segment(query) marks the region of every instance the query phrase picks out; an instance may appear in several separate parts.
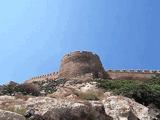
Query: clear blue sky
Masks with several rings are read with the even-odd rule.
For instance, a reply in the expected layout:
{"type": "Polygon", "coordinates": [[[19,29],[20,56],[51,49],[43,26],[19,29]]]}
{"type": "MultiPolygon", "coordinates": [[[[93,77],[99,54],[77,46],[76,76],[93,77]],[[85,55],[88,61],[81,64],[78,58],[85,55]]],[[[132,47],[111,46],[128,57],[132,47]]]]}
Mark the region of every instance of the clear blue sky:
{"type": "Polygon", "coordinates": [[[64,54],[76,50],[88,50],[97,53],[101,58],[105,68],[122,69],[160,69],[160,4],[160,0],[4,0],[0,2],[0,85],[14,79],[16,82],[22,82],[30,77],[58,70],[60,63],[60,61],[64,54]]]}

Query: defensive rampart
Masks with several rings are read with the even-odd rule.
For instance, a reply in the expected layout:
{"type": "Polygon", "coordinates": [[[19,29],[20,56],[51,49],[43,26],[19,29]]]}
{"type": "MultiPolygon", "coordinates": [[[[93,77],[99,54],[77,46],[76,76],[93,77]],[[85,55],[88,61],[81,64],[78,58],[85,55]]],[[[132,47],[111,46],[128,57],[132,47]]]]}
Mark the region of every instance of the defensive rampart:
{"type": "Polygon", "coordinates": [[[50,79],[54,80],[58,78],[66,78],[73,79],[71,78],[78,79],[84,79],[84,81],[86,77],[87,79],[94,78],[102,78],[118,79],[139,80],[147,80],[151,78],[157,74],[160,74],[160,71],[158,70],[107,70],[105,71],[102,64],[100,59],[98,55],[94,53],[86,51],[76,51],[74,52],[69,53],[71,54],[66,54],[63,58],[61,62],[61,64],[59,72],[55,72],[50,74],[46,74],[35,77],[29,80],[27,80],[28,83],[36,81],[40,81],[50,79]]]}
{"type": "Polygon", "coordinates": [[[109,78],[114,79],[121,79],[136,80],[146,80],[150,79],[157,74],[160,74],[160,71],[158,70],[107,70],[106,73],[108,74],[109,78]]]}
{"type": "Polygon", "coordinates": [[[59,74],[58,72],[53,72],[53,73],[41,75],[34,77],[29,80],[26,81],[26,83],[32,83],[33,82],[46,80],[50,79],[54,80],[58,78],[59,74]]]}
{"type": "Polygon", "coordinates": [[[85,74],[92,73],[93,75],[93,77],[98,78],[104,78],[105,76],[105,71],[103,67],[99,57],[94,53],[85,51],[79,52],[81,51],[75,51],[77,52],[73,52],[64,56],[61,62],[60,72],[59,73],[59,77],[64,78],[74,78],[78,76],[84,76],[85,74]]]}

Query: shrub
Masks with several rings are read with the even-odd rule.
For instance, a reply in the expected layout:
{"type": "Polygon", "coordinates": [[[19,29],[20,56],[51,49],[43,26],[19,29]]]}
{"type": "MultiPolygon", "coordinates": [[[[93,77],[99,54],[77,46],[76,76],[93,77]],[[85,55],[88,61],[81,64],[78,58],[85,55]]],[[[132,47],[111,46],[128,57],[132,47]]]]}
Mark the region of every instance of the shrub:
{"type": "Polygon", "coordinates": [[[2,94],[9,95],[14,95],[14,94],[16,90],[16,87],[19,85],[16,83],[11,81],[9,84],[5,85],[3,85],[1,92],[2,94]]]}
{"type": "Polygon", "coordinates": [[[2,91],[1,91],[3,95],[16,95],[16,93],[26,95],[31,95],[36,96],[40,95],[40,91],[37,85],[29,84],[26,83],[22,84],[18,85],[20,84],[12,84],[4,85],[2,91]]]}
{"type": "Polygon", "coordinates": [[[22,84],[16,87],[16,92],[19,92],[23,94],[24,95],[28,95],[39,96],[40,95],[40,91],[38,86],[33,84],[25,83],[23,84],[22,84]]]}
{"type": "Polygon", "coordinates": [[[157,78],[151,78],[153,79],[143,82],[144,81],[127,80],[104,80],[98,81],[97,79],[97,82],[99,82],[99,87],[100,87],[108,91],[112,91],[113,93],[117,95],[122,95],[131,98],[136,99],[134,100],[144,105],[148,106],[149,104],[153,104],[160,108],[160,79],[156,77],[157,78]]]}

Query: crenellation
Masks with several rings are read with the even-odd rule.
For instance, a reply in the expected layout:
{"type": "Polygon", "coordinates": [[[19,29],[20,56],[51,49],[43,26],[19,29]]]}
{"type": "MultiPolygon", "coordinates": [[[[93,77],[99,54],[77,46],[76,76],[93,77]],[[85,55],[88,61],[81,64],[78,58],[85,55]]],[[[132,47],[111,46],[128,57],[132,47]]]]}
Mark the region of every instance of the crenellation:
{"type": "Polygon", "coordinates": [[[149,70],[144,70],[145,73],[149,73],[149,70]]]}
{"type": "Polygon", "coordinates": [[[151,71],[154,73],[159,73],[155,70],[151,71]]]}
{"type": "Polygon", "coordinates": [[[136,73],[140,73],[142,72],[138,69],[137,68],[136,73]]]}
{"type": "Polygon", "coordinates": [[[150,73],[160,73],[160,70],[139,70],[141,69],[136,70],[130,69],[132,70],[123,70],[125,69],[121,70],[114,70],[110,69],[105,72],[120,72],[133,73],[145,73],[143,74],[147,73],[145,74],[150,73]]]}
{"type": "Polygon", "coordinates": [[[134,74],[135,70],[129,70],[129,72],[133,72],[134,74]]]}
{"type": "Polygon", "coordinates": [[[51,78],[52,79],[56,79],[57,78],[59,73],[57,72],[52,72],[54,73],[50,73],[37,76],[33,77],[29,80],[27,81],[28,83],[34,81],[39,81],[51,78]]]}
{"type": "Polygon", "coordinates": [[[92,52],[86,51],[74,51],[76,52],[71,52],[68,54],[64,55],[63,59],[67,58],[71,56],[78,55],[76,54],[81,54],[92,55],[90,54],[97,56],[99,56],[97,54],[92,52]]]}
{"type": "Polygon", "coordinates": [[[70,55],[78,54],[82,52],[80,51],[74,51],[76,52],[71,52],[70,55]]]}
{"type": "Polygon", "coordinates": [[[105,71],[99,57],[96,53],[85,51],[76,51],[65,55],[64,56],[62,60],[61,67],[59,72],[54,72],[41,75],[33,77],[29,80],[27,82],[39,81],[48,79],[52,79],[54,80],[58,78],[70,78],[83,77],[87,75],[92,76],[92,78],[106,78],[107,75],[109,77],[107,78],[116,79],[133,79],[140,80],[138,79],[148,80],[156,74],[160,74],[160,70],[149,70],[143,69],[145,70],[139,69],[120,69],[122,70],[109,69],[105,71]]]}
{"type": "Polygon", "coordinates": [[[126,72],[128,71],[124,69],[123,71],[122,69],[122,72],[126,72]]]}
{"type": "Polygon", "coordinates": [[[86,51],[83,51],[80,53],[85,54],[90,54],[94,55],[94,53],[86,51]]]}

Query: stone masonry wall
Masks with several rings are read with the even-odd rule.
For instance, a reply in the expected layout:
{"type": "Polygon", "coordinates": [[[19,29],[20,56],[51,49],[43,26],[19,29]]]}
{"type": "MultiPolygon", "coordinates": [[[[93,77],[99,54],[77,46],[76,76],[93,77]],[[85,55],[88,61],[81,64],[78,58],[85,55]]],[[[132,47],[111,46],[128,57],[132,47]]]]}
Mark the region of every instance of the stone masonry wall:
{"type": "Polygon", "coordinates": [[[26,83],[31,83],[36,81],[40,81],[50,79],[54,80],[58,78],[59,74],[58,72],[52,72],[54,73],[46,74],[34,77],[29,80],[26,81],[26,83]]]}
{"type": "Polygon", "coordinates": [[[31,78],[32,79],[25,81],[28,83],[30,83],[36,81],[40,81],[50,79],[54,80],[58,78],[75,78],[79,79],[92,78],[107,78],[107,77],[111,79],[129,79],[146,80],[152,78],[154,75],[159,74],[160,74],[160,71],[146,70],[109,70],[105,71],[102,64],[100,59],[99,56],[94,53],[86,51],[74,51],[76,52],[71,52],[71,53],[64,56],[61,62],[61,64],[59,72],[49,73],[51,74],[46,74],[31,78]]]}
{"type": "Polygon", "coordinates": [[[157,74],[160,74],[160,71],[158,71],[152,70],[154,71],[150,70],[109,70],[105,72],[108,74],[109,78],[114,79],[121,79],[136,80],[147,80],[151,78],[157,74]]]}
{"type": "Polygon", "coordinates": [[[103,67],[99,57],[95,54],[91,52],[84,51],[80,52],[81,51],[75,51],[77,52],[73,52],[64,56],[61,62],[60,72],[59,73],[59,77],[64,78],[74,78],[78,76],[82,76],[86,74],[91,73],[93,74],[93,77],[102,78],[106,77],[105,76],[105,71],[103,67]]]}

